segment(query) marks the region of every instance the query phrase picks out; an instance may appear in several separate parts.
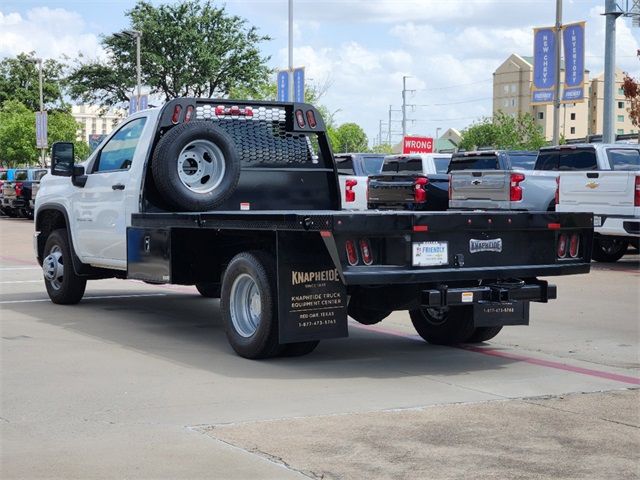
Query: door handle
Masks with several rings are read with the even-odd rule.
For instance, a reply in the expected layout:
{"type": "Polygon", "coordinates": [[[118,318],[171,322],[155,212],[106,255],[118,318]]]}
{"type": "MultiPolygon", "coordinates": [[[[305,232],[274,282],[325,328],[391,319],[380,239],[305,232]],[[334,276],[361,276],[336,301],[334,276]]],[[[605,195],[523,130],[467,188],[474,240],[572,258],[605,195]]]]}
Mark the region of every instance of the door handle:
{"type": "Polygon", "coordinates": [[[112,185],[112,189],[115,190],[123,190],[125,189],[125,185],[119,183],[117,184],[112,185]]]}

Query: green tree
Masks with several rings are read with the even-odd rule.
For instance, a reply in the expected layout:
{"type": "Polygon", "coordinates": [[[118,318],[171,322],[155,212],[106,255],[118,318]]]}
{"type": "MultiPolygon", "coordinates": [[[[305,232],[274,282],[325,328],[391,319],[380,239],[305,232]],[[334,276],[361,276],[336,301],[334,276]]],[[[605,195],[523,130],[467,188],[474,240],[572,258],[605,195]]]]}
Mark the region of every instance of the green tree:
{"type": "Polygon", "coordinates": [[[335,144],[333,139],[330,134],[330,139],[332,142],[332,147],[335,152],[364,152],[368,151],[368,139],[363,129],[358,125],[354,123],[344,123],[335,130],[335,144]]]}
{"type": "Polygon", "coordinates": [[[473,124],[462,132],[461,149],[468,150],[484,147],[489,147],[498,149],[535,150],[547,144],[541,128],[529,113],[515,117],[499,111],[492,117],[485,117],[473,124]]]}
{"type": "MultiPolygon", "coordinates": [[[[141,32],[141,60],[142,80],[151,90],[151,94],[162,94],[166,100],[181,96],[211,97],[216,96],[226,96],[235,88],[251,92],[263,88],[271,71],[267,66],[268,57],[262,57],[259,44],[271,38],[259,34],[256,27],[248,25],[245,19],[228,14],[224,7],[216,8],[211,0],[186,0],[179,3],[155,6],[149,1],[139,0],[135,7],[124,14],[130,19],[130,29],[141,32]]],[[[135,43],[130,39],[107,35],[102,40],[102,45],[109,54],[106,61],[86,61],[83,57],[79,57],[68,78],[69,92],[74,99],[106,106],[128,101],[134,90],[136,79],[136,54],[135,43]]]]}
{"type": "Polygon", "coordinates": [[[373,153],[389,154],[393,154],[393,146],[389,144],[384,143],[376,145],[374,146],[369,150],[373,153]]]}
{"type": "MultiPolygon", "coordinates": [[[[0,109],[0,156],[3,166],[31,165],[39,162],[39,151],[36,147],[35,136],[35,113],[22,103],[15,100],[11,100],[3,103],[0,109]]],[[[66,111],[53,111],[48,114],[48,141],[50,145],[58,141],[75,141],[78,128],[78,124],[70,113],[66,111]]],[[[89,152],[89,148],[86,142],[76,142],[76,156],[80,159],[89,152]]]]}
{"type": "MultiPolygon", "coordinates": [[[[40,110],[39,91],[39,78],[38,65],[32,61],[36,52],[29,53],[22,53],[14,57],[6,57],[0,60],[0,105],[8,100],[16,100],[22,103],[31,111],[40,110]]],[[[62,96],[62,83],[64,64],[52,59],[48,59],[43,61],[43,98],[46,109],[63,108],[64,104],[62,96]]]]}

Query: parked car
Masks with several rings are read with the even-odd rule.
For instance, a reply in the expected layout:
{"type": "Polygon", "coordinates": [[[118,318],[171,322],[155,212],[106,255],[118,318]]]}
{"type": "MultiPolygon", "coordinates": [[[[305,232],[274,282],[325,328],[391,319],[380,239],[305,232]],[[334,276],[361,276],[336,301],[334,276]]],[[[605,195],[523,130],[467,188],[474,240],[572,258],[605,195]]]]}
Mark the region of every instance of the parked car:
{"type": "Polygon", "coordinates": [[[555,186],[554,177],[544,178],[538,181],[529,181],[535,167],[538,151],[487,150],[483,151],[461,152],[453,155],[449,168],[451,185],[449,207],[453,209],[512,210],[552,210],[555,205],[554,201],[555,186]]]}
{"type": "Polygon", "coordinates": [[[348,210],[367,210],[367,184],[369,176],[380,173],[385,155],[383,154],[359,153],[341,153],[334,156],[338,173],[338,177],[341,192],[342,208],[348,210]]]}
{"type": "Polygon", "coordinates": [[[4,169],[0,171],[0,213],[7,216],[12,217],[16,217],[18,213],[9,208],[5,208],[3,202],[4,195],[3,192],[3,188],[5,184],[14,180],[15,173],[15,169],[4,169]]]}
{"type": "Polygon", "coordinates": [[[24,168],[15,170],[13,181],[4,182],[2,188],[2,203],[4,211],[11,212],[13,216],[20,216],[26,218],[33,218],[32,190],[34,185],[38,184],[43,176],[48,172],[45,168],[24,168]]]}
{"type": "Polygon", "coordinates": [[[477,343],[495,337],[504,325],[527,325],[531,300],[545,303],[556,297],[556,287],[538,278],[589,272],[593,231],[590,213],[535,214],[511,212],[500,215],[477,212],[342,211],[335,163],[320,113],[312,105],[215,99],[175,98],[159,109],[142,110],[127,118],[83,164],[75,165],[73,143],[53,144],[51,175],[45,176],[37,197],[34,244],[49,298],[57,304],[75,304],[82,300],[88,279],[127,278],[162,284],[195,285],[203,296],[220,298],[221,317],[229,343],[238,354],[251,359],[309,354],[321,340],[348,336],[348,316],[364,324],[378,323],[395,311],[407,311],[417,332],[428,342],[439,344],[477,343]],[[569,259],[557,259],[556,248],[559,235],[578,236],[581,248],[569,259]]]}
{"type": "Polygon", "coordinates": [[[368,204],[370,209],[401,209],[431,211],[440,211],[447,210],[448,204],[448,192],[449,178],[447,174],[448,165],[451,159],[451,154],[413,154],[411,155],[392,155],[385,157],[381,173],[369,177],[368,196],[368,204]]]}
{"type": "Polygon", "coordinates": [[[562,212],[593,212],[595,232],[593,254],[595,260],[606,262],[615,262],[625,254],[630,243],[638,248],[640,241],[640,145],[618,143],[609,145],[597,145],[589,150],[596,157],[587,163],[592,167],[609,167],[607,168],[594,168],[585,172],[561,172],[559,178],[556,210],[562,212]]]}

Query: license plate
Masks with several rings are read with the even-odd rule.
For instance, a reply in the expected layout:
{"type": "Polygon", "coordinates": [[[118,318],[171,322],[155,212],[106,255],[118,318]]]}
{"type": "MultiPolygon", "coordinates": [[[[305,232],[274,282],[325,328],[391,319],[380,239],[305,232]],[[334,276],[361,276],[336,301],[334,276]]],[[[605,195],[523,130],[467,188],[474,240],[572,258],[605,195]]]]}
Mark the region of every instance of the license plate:
{"type": "Polygon", "coordinates": [[[412,250],[412,262],[413,266],[429,266],[448,265],[448,242],[414,242],[412,250]]]}
{"type": "Polygon", "coordinates": [[[593,220],[594,227],[601,227],[602,223],[602,219],[601,216],[594,215],[593,220]]]}

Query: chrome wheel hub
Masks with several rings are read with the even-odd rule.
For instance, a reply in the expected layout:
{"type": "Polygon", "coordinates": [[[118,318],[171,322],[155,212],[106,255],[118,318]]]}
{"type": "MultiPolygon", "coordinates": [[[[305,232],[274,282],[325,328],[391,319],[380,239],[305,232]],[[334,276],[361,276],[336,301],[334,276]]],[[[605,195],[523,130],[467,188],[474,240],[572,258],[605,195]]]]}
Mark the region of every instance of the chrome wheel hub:
{"type": "Polygon", "coordinates": [[[223,179],[226,170],[224,156],[219,147],[212,142],[205,140],[194,140],[185,146],[180,153],[178,158],[177,167],[179,177],[184,186],[193,192],[201,194],[210,192],[220,185],[223,179]]]}
{"type": "Polygon", "coordinates": [[[236,278],[232,286],[230,296],[230,313],[233,325],[237,333],[243,337],[247,338],[254,335],[260,323],[261,315],[261,296],[257,285],[253,278],[247,274],[242,274],[236,278]]]}
{"type": "Polygon", "coordinates": [[[61,248],[57,245],[54,245],[51,249],[48,256],[43,261],[42,267],[45,280],[49,282],[52,287],[56,290],[58,290],[62,287],[62,283],[64,278],[64,268],[62,252],[61,248]]]}

